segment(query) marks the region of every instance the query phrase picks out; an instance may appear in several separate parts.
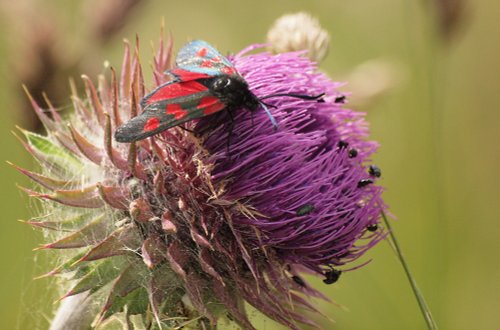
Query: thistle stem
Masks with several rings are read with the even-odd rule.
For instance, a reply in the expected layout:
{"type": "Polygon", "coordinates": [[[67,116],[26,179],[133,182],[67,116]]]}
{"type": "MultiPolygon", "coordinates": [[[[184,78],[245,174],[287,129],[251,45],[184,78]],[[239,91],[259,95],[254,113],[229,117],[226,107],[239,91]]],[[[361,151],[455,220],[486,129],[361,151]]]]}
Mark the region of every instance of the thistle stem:
{"type": "Polygon", "coordinates": [[[423,295],[419,289],[416,282],[404,257],[401,249],[397,239],[387,218],[385,212],[381,211],[381,214],[385,225],[388,230],[390,239],[389,241],[405,272],[408,279],[412,288],[414,294],[416,298],[425,321],[429,330],[436,330],[438,329],[437,325],[425,300],[423,295]]]}

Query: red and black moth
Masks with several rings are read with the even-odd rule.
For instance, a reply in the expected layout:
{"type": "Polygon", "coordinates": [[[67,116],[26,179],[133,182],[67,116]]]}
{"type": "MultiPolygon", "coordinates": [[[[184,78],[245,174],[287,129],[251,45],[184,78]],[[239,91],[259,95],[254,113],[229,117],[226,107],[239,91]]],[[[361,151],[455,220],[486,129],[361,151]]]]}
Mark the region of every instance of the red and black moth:
{"type": "Polygon", "coordinates": [[[312,96],[291,93],[269,95],[259,99],[250,91],[247,83],[226,57],[222,56],[217,50],[205,41],[195,40],[184,46],[179,52],[176,59],[177,68],[164,72],[174,78],[172,80],[158,87],[140,101],[143,112],[115,130],[115,140],[119,142],[128,143],[141,140],[189,121],[207,116],[223,110],[230,111],[240,108],[245,108],[250,111],[254,111],[261,107],[266,111],[273,125],[277,127],[276,121],[262,100],[272,97],[285,96],[323,102],[322,95],[312,96]]]}

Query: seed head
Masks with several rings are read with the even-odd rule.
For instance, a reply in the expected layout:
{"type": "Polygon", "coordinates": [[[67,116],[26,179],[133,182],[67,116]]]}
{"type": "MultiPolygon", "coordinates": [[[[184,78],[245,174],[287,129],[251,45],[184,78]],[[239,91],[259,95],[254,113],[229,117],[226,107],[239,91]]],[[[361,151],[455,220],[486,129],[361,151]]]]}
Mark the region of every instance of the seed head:
{"type": "Polygon", "coordinates": [[[276,20],[267,35],[267,40],[270,50],[275,53],[283,53],[303,50],[307,50],[307,56],[312,60],[318,62],[324,59],[328,52],[330,38],[328,34],[320,25],[317,19],[304,12],[285,15],[276,20]]]}

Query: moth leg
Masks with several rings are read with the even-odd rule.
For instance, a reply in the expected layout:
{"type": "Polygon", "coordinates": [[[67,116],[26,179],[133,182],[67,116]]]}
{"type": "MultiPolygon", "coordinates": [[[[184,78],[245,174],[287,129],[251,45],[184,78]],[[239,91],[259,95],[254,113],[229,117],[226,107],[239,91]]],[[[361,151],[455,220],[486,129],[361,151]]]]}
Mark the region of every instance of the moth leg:
{"type": "Polygon", "coordinates": [[[180,125],[178,127],[183,130],[189,132],[193,134],[194,134],[196,133],[192,130],[186,128],[180,125]]]}
{"type": "Polygon", "coordinates": [[[200,127],[196,127],[194,133],[195,131],[196,136],[201,137],[208,133],[209,133],[207,137],[209,137],[211,132],[224,123],[225,111],[221,111],[221,112],[210,115],[210,119],[208,123],[206,123],[200,127]]]}

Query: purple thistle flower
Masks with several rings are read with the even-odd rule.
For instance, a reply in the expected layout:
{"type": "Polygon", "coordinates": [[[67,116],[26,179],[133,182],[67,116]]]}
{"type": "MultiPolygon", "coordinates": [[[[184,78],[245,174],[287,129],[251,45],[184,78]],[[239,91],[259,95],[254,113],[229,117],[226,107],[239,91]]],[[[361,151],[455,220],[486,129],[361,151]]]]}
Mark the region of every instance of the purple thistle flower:
{"type": "MultiPolygon", "coordinates": [[[[377,144],[366,140],[368,131],[362,114],[342,108],[342,94],[336,90],[340,86],[318,71],[313,63],[298,52],[273,55],[266,53],[245,55],[260,46],[251,46],[230,59],[258,97],[277,93],[326,94],[323,102],[301,100],[283,96],[266,99],[280,127],[276,131],[264,111],[248,112],[241,108],[236,114],[229,149],[226,111],[189,124],[201,137],[177,128],[170,129],[152,138],[128,145],[112,143],[113,129],[137,114],[145,90],[137,50],[132,55],[127,44],[120,79],[112,70],[110,83],[101,78],[97,87],[85,76],[87,99],[72,95],[76,113],[67,121],[50,108],[52,119],[33,101],[34,109],[48,130],[47,138],[23,130],[27,140],[24,145],[41,163],[42,175],[18,168],[42,187],[39,191],[27,190],[29,194],[46,201],[44,207],[49,219],[29,221],[34,226],[44,228],[54,240],[40,248],[68,251],[60,265],[46,275],[64,275],[65,297],[89,293],[84,300],[102,308],[95,316],[94,326],[122,312],[142,316],[143,323],[169,327],[210,328],[228,313],[242,328],[253,329],[242,304],[246,301],[273,319],[293,329],[299,329],[297,322],[318,326],[303,314],[303,310],[318,311],[305,299],[309,296],[327,298],[313,288],[299,275],[303,272],[315,273],[323,277],[325,283],[334,283],[340,274],[338,267],[356,259],[383,237],[382,230],[374,231],[381,210],[385,208],[380,196],[383,189],[373,184],[377,176],[369,174],[367,163],[377,144]]],[[[155,86],[167,79],[161,72],[170,67],[172,44],[161,44],[154,62],[155,86]]]]}
{"type": "MultiPolygon", "coordinates": [[[[342,265],[357,258],[380,239],[380,235],[371,235],[366,244],[355,246],[356,241],[364,235],[368,226],[376,223],[383,205],[380,196],[383,188],[371,184],[364,187],[357,187],[361,181],[373,179],[364,165],[377,146],[375,142],[366,140],[368,132],[364,114],[345,109],[334,100],[341,95],[336,89],[343,84],[334,82],[318,71],[314,63],[302,56],[303,52],[296,52],[274,55],[263,53],[245,56],[248,51],[261,47],[257,44],[244,50],[231,60],[249,84],[251,90],[259,97],[277,93],[299,93],[309,95],[326,93],[325,102],[313,102],[305,100],[283,97],[270,98],[268,103],[276,107],[273,112],[279,123],[279,129],[275,132],[263,110],[252,116],[241,110],[236,117],[230,152],[225,152],[226,130],[222,127],[210,136],[204,144],[212,155],[212,160],[216,165],[212,174],[215,182],[228,181],[224,198],[247,202],[264,216],[252,218],[241,216],[234,219],[235,223],[242,232],[247,232],[248,225],[257,228],[262,236],[249,235],[245,236],[257,246],[261,244],[277,251],[281,258],[292,264],[301,265],[320,273],[323,266],[342,265]],[[303,205],[310,205],[313,209],[305,215],[296,214],[303,205]]],[[[199,124],[206,125],[211,121],[208,117],[199,124]]]]}

